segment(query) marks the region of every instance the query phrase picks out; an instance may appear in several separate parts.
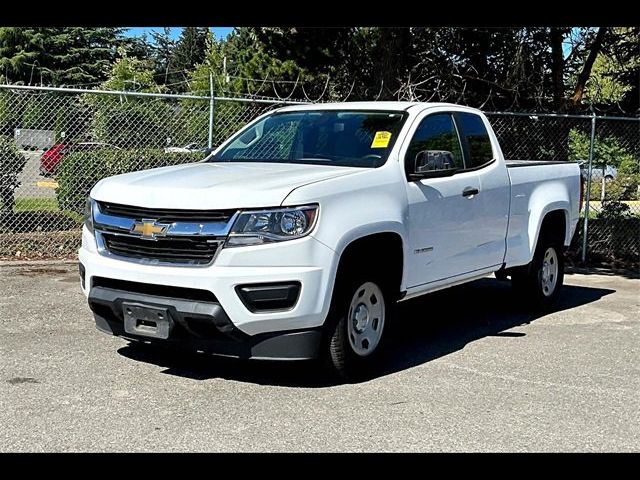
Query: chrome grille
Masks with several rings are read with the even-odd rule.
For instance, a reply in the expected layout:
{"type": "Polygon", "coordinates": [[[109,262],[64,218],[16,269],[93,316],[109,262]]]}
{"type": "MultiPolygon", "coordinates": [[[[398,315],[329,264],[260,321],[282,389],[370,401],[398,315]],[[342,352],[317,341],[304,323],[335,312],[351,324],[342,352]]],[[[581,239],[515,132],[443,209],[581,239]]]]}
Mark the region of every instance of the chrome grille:
{"type": "Polygon", "coordinates": [[[156,263],[195,266],[202,266],[212,263],[223,244],[237,215],[238,210],[181,210],[148,208],[103,202],[95,202],[92,208],[98,251],[107,256],[111,255],[156,263]],[[145,225],[150,222],[154,225],[163,225],[164,229],[154,231],[150,234],[138,228],[141,223],[145,225]]]}

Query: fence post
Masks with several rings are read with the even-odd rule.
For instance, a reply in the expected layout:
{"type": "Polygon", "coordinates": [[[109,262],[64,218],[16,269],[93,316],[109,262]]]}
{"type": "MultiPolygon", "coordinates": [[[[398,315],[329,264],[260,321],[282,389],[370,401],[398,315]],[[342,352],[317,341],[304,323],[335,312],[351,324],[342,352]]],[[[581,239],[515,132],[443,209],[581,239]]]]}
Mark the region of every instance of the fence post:
{"type": "Polygon", "coordinates": [[[586,202],[585,207],[585,216],[583,224],[582,261],[584,264],[586,260],[587,245],[588,227],[590,204],[590,195],[592,180],[592,165],[595,139],[596,119],[596,115],[594,111],[592,111],[590,145],[589,150],[588,165],[587,186],[585,198],[586,202]]]}
{"type": "Polygon", "coordinates": [[[213,137],[214,117],[214,100],[213,77],[211,72],[209,73],[210,93],[210,97],[209,120],[208,144],[208,148],[212,148],[213,137]]]}

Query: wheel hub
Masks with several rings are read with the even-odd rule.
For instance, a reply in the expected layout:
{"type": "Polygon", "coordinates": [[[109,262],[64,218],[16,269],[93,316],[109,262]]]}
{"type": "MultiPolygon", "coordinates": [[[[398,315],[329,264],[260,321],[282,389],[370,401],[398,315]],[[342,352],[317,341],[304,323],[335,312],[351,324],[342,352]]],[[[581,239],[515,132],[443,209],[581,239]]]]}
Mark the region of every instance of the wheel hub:
{"type": "Polygon", "coordinates": [[[549,265],[548,261],[545,261],[543,265],[542,276],[544,282],[546,282],[548,280],[549,276],[549,265]]]}
{"type": "Polygon", "coordinates": [[[369,311],[366,305],[361,302],[354,311],[352,320],[353,322],[354,330],[358,333],[362,333],[366,328],[369,321],[369,311]]]}

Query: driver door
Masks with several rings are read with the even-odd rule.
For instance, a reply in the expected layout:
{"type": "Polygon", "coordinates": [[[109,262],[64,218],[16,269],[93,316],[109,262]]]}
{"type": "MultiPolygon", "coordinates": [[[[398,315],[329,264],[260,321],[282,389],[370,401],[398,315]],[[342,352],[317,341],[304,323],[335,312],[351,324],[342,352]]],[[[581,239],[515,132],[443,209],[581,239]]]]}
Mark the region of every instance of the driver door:
{"type": "Polygon", "coordinates": [[[477,220],[472,204],[480,187],[478,175],[472,171],[464,171],[463,152],[459,135],[451,112],[437,112],[417,120],[415,130],[409,135],[410,141],[405,151],[405,167],[408,174],[417,172],[427,174],[440,170],[443,176],[425,178],[409,177],[407,185],[409,222],[409,249],[407,263],[407,284],[409,288],[425,285],[440,280],[462,275],[470,271],[469,256],[475,247],[474,236],[477,220]]]}

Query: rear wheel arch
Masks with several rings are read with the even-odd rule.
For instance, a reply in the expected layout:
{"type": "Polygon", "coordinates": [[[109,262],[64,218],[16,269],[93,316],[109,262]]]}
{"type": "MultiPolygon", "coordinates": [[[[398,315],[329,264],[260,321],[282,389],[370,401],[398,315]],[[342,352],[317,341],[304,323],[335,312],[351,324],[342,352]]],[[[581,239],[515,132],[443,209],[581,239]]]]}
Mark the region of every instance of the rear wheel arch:
{"type": "Polygon", "coordinates": [[[525,303],[537,309],[548,310],[557,299],[564,280],[564,257],[563,252],[567,229],[567,211],[562,209],[557,209],[546,213],[542,220],[534,248],[532,259],[528,264],[512,268],[508,270],[512,280],[512,284],[517,293],[525,303]]]}
{"type": "Polygon", "coordinates": [[[561,246],[565,244],[567,233],[569,227],[568,212],[563,209],[556,209],[546,213],[542,219],[534,248],[537,245],[541,238],[551,238],[559,243],[561,246]]]}

